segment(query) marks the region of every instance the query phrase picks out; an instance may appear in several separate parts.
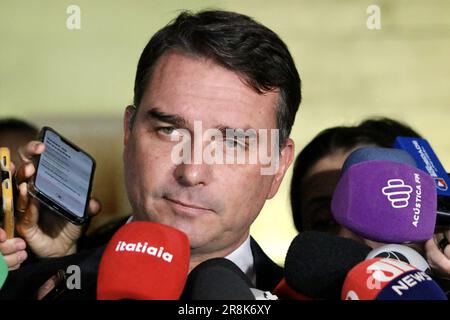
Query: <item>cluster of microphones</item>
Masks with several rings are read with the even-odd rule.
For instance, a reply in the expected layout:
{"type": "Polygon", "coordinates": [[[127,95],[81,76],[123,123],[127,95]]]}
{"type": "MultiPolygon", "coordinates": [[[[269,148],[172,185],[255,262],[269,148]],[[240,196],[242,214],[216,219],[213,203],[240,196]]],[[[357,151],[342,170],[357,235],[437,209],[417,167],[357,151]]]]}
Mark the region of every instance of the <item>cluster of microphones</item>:
{"type": "MultiPolygon", "coordinates": [[[[437,226],[446,228],[450,225],[449,212],[445,206],[445,198],[450,196],[448,175],[425,139],[398,137],[395,148],[364,147],[356,150],[346,160],[342,170],[342,175],[334,193],[331,206],[333,216],[338,223],[364,238],[385,244],[375,249],[354,240],[314,231],[305,231],[296,236],[289,247],[284,264],[284,277],[271,293],[258,290],[241,270],[232,262],[224,258],[216,258],[205,261],[189,272],[190,247],[188,238],[184,233],[171,227],[151,222],[130,222],[119,229],[108,243],[101,259],[97,281],[97,299],[104,300],[313,300],[447,300],[448,291],[433,274],[426,260],[407,244],[420,243],[432,238],[437,226]]],[[[0,288],[6,278],[7,269],[0,255],[0,288]]]]}

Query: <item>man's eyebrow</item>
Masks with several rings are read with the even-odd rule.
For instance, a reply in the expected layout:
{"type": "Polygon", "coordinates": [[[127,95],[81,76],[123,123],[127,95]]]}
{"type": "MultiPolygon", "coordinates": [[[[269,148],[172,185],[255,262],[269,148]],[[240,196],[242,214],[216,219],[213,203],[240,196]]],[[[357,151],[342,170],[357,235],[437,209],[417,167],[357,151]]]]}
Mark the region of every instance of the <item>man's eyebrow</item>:
{"type": "Polygon", "coordinates": [[[183,117],[179,116],[179,115],[166,113],[155,107],[151,109],[146,112],[146,118],[150,120],[156,120],[162,122],[173,124],[175,126],[179,128],[186,128],[187,126],[187,122],[183,117]]]}
{"type": "MultiPolygon", "coordinates": [[[[178,115],[174,114],[170,114],[162,111],[159,108],[155,107],[146,112],[146,117],[150,120],[154,120],[158,121],[172,124],[179,128],[188,128],[189,124],[186,119],[178,115]]],[[[226,125],[219,125],[214,128],[221,131],[222,135],[226,137],[227,130],[232,130],[233,135],[239,138],[243,138],[247,137],[252,138],[257,137],[257,133],[256,130],[250,127],[246,127],[245,129],[237,128],[230,127],[226,125]]]]}
{"type": "Polygon", "coordinates": [[[223,136],[226,136],[227,132],[228,131],[238,138],[244,138],[248,137],[249,138],[253,138],[257,137],[257,132],[254,128],[246,127],[245,129],[239,128],[235,128],[229,127],[225,125],[220,125],[215,128],[221,131],[223,136]]]}

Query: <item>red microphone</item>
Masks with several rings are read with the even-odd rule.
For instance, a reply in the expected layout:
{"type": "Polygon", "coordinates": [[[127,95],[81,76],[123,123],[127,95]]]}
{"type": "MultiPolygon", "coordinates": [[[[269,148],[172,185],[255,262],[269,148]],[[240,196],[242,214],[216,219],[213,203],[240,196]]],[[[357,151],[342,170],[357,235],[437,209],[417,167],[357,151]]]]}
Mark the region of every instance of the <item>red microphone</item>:
{"type": "Polygon", "coordinates": [[[287,283],[285,279],[286,278],[283,278],[273,291],[273,294],[277,296],[280,300],[313,300],[315,299],[311,298],[299,293],[290,287],[287,283]]]}
{"type": "Polygon", "coordinates": [[[168,226],[150,222],[131,222],[120,228],[114,235],[108,244],[101,259],[97,283],[97,300],[116,300],[120,299],[143,300],[174,300],[179,299],[185,285],[189,268],[190,247],[188,238],[183,232],[168,226]]]}
{"type": "Polygon", "coordinates": [[[430,276],[408,264],[397,260],[381,258],[376,258],[363,261],[354,267],[348,274],[343,286],[341,298],[344,300],[448,300],[440,287],[434,282],[430,276]]]}
{"type": "Polygon", "coordinates": [[[392,280],[398,276],[408,271],[415,270],[415,268],[405,263],[398,261],[389,259],[375,258],[363,261],[354,267],[347,276],[343,286],[341,299],[346,300],[374,300],[380,291],[392,280]]]}

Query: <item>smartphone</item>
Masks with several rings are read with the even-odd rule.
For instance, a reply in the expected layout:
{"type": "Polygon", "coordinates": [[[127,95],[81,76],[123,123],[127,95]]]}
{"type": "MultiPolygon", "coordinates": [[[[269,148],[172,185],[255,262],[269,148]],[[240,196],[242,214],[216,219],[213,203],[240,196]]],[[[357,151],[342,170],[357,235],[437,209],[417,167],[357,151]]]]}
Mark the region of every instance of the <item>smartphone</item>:
{"type": "Polygon", "coordinates": [[[13,191],[12,178],[10,168],[10,150],[5,147],[1,147],[0,150],[1,187],[2,201],[3,225],[3,229],[5,230],[8,240],[14,237],[14,212],[13,191]]]}
{"type": "Polygon", "coordinates": [[[54,212],[62,216],[74,224],[80,225],[87,221],[88,216],[87,212],[96,164],[94,159],[87,153],[49,127],[43,127],[39,135],[39,139],[45,144],[45,151],[35,159],[35,163],[36,173],[28,188],[30,194],[54,212]]]}

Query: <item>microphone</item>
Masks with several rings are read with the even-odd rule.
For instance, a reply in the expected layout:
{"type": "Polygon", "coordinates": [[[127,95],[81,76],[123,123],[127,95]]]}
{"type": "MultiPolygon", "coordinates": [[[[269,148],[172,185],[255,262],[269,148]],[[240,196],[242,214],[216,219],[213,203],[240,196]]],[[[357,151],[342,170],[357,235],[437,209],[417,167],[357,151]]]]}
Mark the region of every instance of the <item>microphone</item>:
{"type": "Polygon", "coordinates": [[[190,248],[188,238],[183,232],[168,226],[156,223],[139,221],[129,223],[120,228],[114,235],[108,244],[101,259],[97,281],[97,300],[106,300],[130,299],[135,300],[174,300],[179,298],[185,285],[189,267],[190,248]]]}
{"type": "Polygon", "coordinates": [[[1,289],[6,280],[6,279],[8,275],[8,267],[6,262],[2,254],[0,254],[0,289],[1,289]]]}
{"type": "Polygon", "coordinates": [[[189,274],[183,294],[181,299],[190,300],[255,300],[250,288],[252,285],[250,281],[236,265],[228,259],[222,258],[214,258],[205,261],[196,266],[189,274]]]}
{"type": "Polygon", "coordinates": [[[341,298],[344,300],[448,300],[440,287],[433,281],[431,277],[424,272],[416,269],[412,266],[403,262],[396,260],[381,258],[376,258],[363,261],[357,265],[350,271],[345,280],[342,290],[341,298]]]}
{"type": "Polygon", "coordinates": [[[417,269],[426,273],[429,274],[431,273],[431,269],[429,265],[425,259],[416,251],[408,246],[396,244],[388,244],[374,249],[367,255],[366,259],[381,258],[386,258],[403,262],[413,266],[417,269]]]}
{"type": "Polygon", "coordinates": [[[335,236],[320,232],[312,231],[305,231],[296,236],[292,242],[288,250],[285,261],[285,277],[273,292],[281,298],[305,300],[306,299],[339,299],[342,286],[346,276],[350,269],[363,260],[372,249],[368,246],[350,239],[335,236]]]}
{"type": "Polygon", "coordinates": [[[414,158],[418,168],[426,172],[432,176],[434,180],[438,195],[450,196],[450,188],[449,190],[450,180],[446,171],[428,141],[422,138],[410,137],[406,137],[398,136],[395,141],[394,147],[400,150],[404,150],[413,158],[414,158]]]}
{"type": "Polygon", "coordinates": [[[434,180],[438,198],[437,221],[437,225],[442,226],[450,226],[450,178],[428,141],[424,139],[413,137],[408,137],[398,136],[395,141],[394,147],[405,151],[413,158],[414,158],[418,168],[428,173],[434,180]]]}
{"type": "Polygon", "coordinates": [[[301,294],[297,292],[288,285],[285,278],[283,278],[274,290],[274,294],[281,300],[306,300],[304,301],[314,300],[314,299],[307,296],[301,294]]]}
{"type": "Polygon", "coordinates": [[[202,262],[191,271],[186,282],[186,285],[181,299],[184,300],[277,300],[274,296],[269,293],[254,288],[251,282],[238,266],[231,261],[225,258],[213,258],[202,262]]]}
{"type": "Polygon", "coordinates": [[[407,164],[414,167],[417,167],[417,164],[413,157],[405,151],[396,149],[389,148],[375,147],[362,147],[353,151],[347,158],[344,162],[342,168],[342,172],[346,171],[352,166],[359,163],[372,160],[380,160],[391,161],[393,162],[407,164]]]}
{"type": "Polygon", "coordinates": [[[437,197],[433,179],[425,172],[401,161],[409,156],[399,156],[404,151],[384,148],[367,147],[362,150],[358,149],[349,156],[344,164],[345,170],[342,175],[333,194],[331,206],[333,216],[338,223],[365,238],[384,243],[402,243],[426,241],[433,236],[436,220],[437,197]],[[378,158],[385,159],[389,156],[392,160],[377,160],[378,158]]]}

